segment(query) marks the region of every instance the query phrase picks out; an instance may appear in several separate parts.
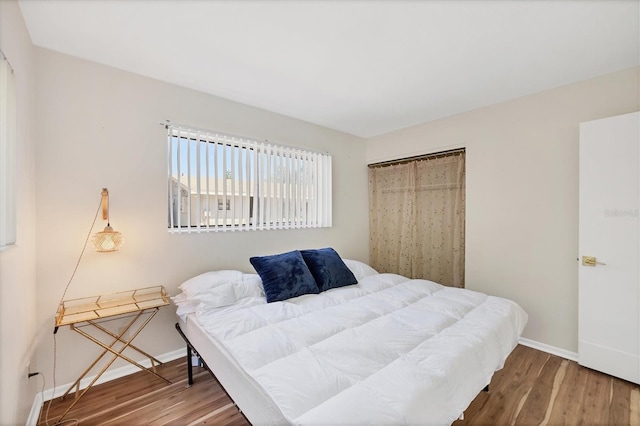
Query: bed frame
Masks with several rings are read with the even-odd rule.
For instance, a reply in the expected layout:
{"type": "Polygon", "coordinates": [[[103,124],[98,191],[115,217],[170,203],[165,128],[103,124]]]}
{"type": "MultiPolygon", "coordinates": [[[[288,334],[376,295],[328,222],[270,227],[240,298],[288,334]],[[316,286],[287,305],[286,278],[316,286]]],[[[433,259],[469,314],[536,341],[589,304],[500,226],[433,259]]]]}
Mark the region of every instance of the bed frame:
{"type": "Polygon", "coordinates": [[[196,349],[189,340],[181,329],[178,322],[174,325],[176,329],[185,342],[187,347],[187,361],[188,387],[193,386],[193,371],[192,358],[195,354],[204,368],[212,375],[215,380],[219,383],[220,387],[231,401],[238,411],[245,419],[249,424],[251,423],[244,414],[240,408],[231,397],[227,391],[224,387],[219,381],[213,372],[204,360],[198,353],[196,349]]]}

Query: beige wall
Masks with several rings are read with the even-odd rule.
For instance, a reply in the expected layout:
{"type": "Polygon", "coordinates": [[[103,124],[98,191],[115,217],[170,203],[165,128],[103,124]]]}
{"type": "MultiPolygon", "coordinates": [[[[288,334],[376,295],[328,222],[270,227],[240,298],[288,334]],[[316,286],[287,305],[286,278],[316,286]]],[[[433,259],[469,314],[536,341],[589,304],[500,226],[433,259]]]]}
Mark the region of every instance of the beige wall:
{"type": "MultiPolygon", "coordinates": [[[[368,219],[366,163],[460,146],[467,146],[467,287],[517,300],[531,314],[525,337],[572,351],[577,349],[577,181],[578,122],[639,110],[639,67],[377,137],[365,142],[360,139],[297,120],[42,49],[33,49],[15,1],[0,1],[0,45],[17,71],[19,106],[18,192],[19,246],[0,252],[0,324],[2,348],[0,355],[0,423],[23,423],[40,382],[26,381],[27,364],[47,375],[47,388],[51,388],[53,315],[73,269],[105,186],[110,189],[112,226],[125,234],[126,246],[118,253],[98,254],[88,248],[65,298],[71,298],[160,284],[174,295],[180,282],[203,271],[224,268],[252,271],[247,257],[299,248],[333,246],[345,257],[368,260],[368,219]],[[330,229],[177,235],[166,232],[165,130],[158,124],[165,119],[220,131],[328,151],[334,155],[334,227],[330,229]]],[[[58,350],[56,384],[72,382],[99,350],[65,327],[56,334],[58,350]]],[[[184,347],[173,328],[174,308],[163,309],[136,342],[156,355],[184,347]]],[[[99,219],[93,232],[105,225],[99,219]]]]}
{"type": "Polygon", "coordinates": [[[0,425],[25,423],[35,394],[42,384],[41,377],[26,379],[30,362],[33,372],[38,366],[34,361],[35,308],[36,304],[35,245],[35,208],[36,204],[35,179],[35,140],[33,132],[35,125],[35,84],[34,51],[17,3],[13,1],[0,1],[0,48],[5,54],[14,69],[17,93],[17,244],[0,251],[0,425]]]}
{"type": "Polygon", "coordinates": [[[524,307],[530,318],[524,337],[573,352],[577,352],[578,232],[578,126],[581,122],[640,110],[640,68],[633,68],[575,84],[566,86],[368,139],[367,162],[373,162],[463,146],[467,149],[466,280],[468,288],[514,299],[524,307]]]}
{"type": "MultiPolygon", "coordinates": [[[[237,269],[253,272],[248,257],[304,248],[332,246],[345,257],[368,260],[367,182],[365,140],[300,121],[43,49],[37,49],[39,122],[37,166],[38,226],[38,359],[42,369],[50,375],[52,363],[51,331],[56,307],[71,274],[99,202],[102,186],[110,189],[111,225],[124,234],[126,242],[122,251],[101,255],[88,248],[67,294],[67,299],[161,284],[174,296],[181,281],[205,271],[219,269],[237,269]],[[175,122],[329,152],[333,155],[334,227],[325,229],[214,233],[176,235],[167,233],[166,131],[159,123],[167,119],[175,122]]],[[[97,347],[64,327],[57,334],[58,359],[56,380],[59,384],[72,382],[98,351],[97,347]]],[[[135,341],[152,354],[161,354],[185,347],[175,330],[175,307],[164,308],[135,341]]],[[[94,232],[106,225],[99,219],[94,232]]]]}

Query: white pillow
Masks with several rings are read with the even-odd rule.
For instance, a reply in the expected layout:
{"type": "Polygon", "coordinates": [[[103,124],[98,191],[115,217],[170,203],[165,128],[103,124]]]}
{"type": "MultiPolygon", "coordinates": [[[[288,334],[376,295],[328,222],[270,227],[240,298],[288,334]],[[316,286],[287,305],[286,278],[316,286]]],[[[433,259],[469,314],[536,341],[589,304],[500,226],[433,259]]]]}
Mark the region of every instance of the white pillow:
{"type": "Polygon", "coordinates": [[[182,283],[179,288],[183,292],[171,298],[177,307],[177,315],[185,320],[187,315],[195,312],[199,309],[207,309],[218,308],[235,304],[240,300],[252,297],[259,297],[266,300],[261,279],[257,274],[248,274],[233,270],[223,270],[203,273],[182,283]]]}
{"type": "Polygon", "coordinates": [[[214,271],[206,272],[189,279],[181,284],[179,287],[189,300],[200,294],[208,292],[213,288],[228,283],[233,283],[242,282],[242,272],[234,270],[220,270],[218,271],[214,271]]]}
{"type": "Polygon", "coordinates": [[[359,280],[365,277],[378,274],[378,272],[370,266],[362,262],[355,260],[346,259],[342,259],[343,261],[352,272],[358,281],[359,280]]]}
{"type": "Polygon", "coordinates": [[[256,274],[249,274],[234,270],[222,270],[218,271],[212,271],[201,274],[182,283],[179,287],[187,300],[198,300],[204,297],[210,300],[217,298],[225,304],[232,303],[241,298],[248,297],[264,297],[264,292],[260,277],[256,274]]]}
{"type": "Polygon", "coordinates": [[[176,314],[184,321],[186,321],[186,317],[188,314],[196,312],[199,302],[193,299],[188,299],[184,293],[179,293],[178,295],[171,297],[171,299],[177,307],[176,314]]]}

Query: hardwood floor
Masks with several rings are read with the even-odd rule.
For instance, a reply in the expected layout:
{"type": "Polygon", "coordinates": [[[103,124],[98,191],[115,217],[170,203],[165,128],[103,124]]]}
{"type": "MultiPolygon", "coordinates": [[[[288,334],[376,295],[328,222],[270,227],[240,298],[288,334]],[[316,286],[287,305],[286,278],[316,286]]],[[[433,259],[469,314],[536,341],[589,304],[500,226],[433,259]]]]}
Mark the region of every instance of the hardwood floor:
{"type": "MultiPolygon", "coordinates": [[[[464,419],[454,422],[454,426],[471,425],[640,425],[640,386],[579,366],[577,363],[523,346],[518,346],[507,360],[505,367],[494,375],[489,392],[481,392],[465,412],[464,419]]],[[[194,386],[186,388],[186,359],[166,363],[159,371],[173,383],[169,386],[143,372],[96,386],[88,392],[64,419],[77,419],[81,425],[190,425],[207,424],[240,426],[249,424],[237,410],[215,379],[202,368],[194,368],[194,386]]],[[[53,425],[56,419],[72,401],[72,396],[61,402],[58,398],[52,402],[49,414],[49,425],[53,425]]],[[[44,417],[48,401],[42,411],[38,425],[46,425],[44,417]]]]}
{"type": "MultiPolygon", "coordinates": [[[[194,367],[194,384],[187,388],[187,372],[186,357],[165,364],[158,368],[158,373],[172,382],[171,386],[142,371],[119,379],[95,386],[87,392],[62,420],[64,421],[76,419],[80,425],[192,425],[207,424],[241,426],[249,424],[209,372],[202,368],[194,367]]],[[[73,394],[62,400],[58,398],[53,400],[49,409],[47,422],[46,417],[49,401],[45,402],[40,414],[38,426],[54,425],[59,417],[74,400],[73,394]]],[[[70,422],[63,424],[70,425],[75,423],[70,422]]]]}
{"type": "Polygon", "coordinates": [[[488,393],[480,393],[465,412],[464,420],[455,422],[455,426],[480,424],[507,425],[505,424],[539,425],[640,425],[640,386],[583,367],[574,362],[520,345],[512,353],[505,364],[505,368],[495,373],[488,393]]]}

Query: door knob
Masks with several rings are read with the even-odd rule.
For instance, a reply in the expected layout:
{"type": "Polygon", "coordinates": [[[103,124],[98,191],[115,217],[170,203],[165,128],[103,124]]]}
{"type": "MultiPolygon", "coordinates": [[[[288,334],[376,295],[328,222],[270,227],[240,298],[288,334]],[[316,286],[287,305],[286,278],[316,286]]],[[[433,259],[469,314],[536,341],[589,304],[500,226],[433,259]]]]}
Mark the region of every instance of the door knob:
{"type": "Polygon", "coordinates": [[[588,256],[582,256],[582,265],[585,266],[591,266],[595,267],[597,265],[606,265],[606,264],[602,262],[597,262],[596,257],[588,256]]]}

